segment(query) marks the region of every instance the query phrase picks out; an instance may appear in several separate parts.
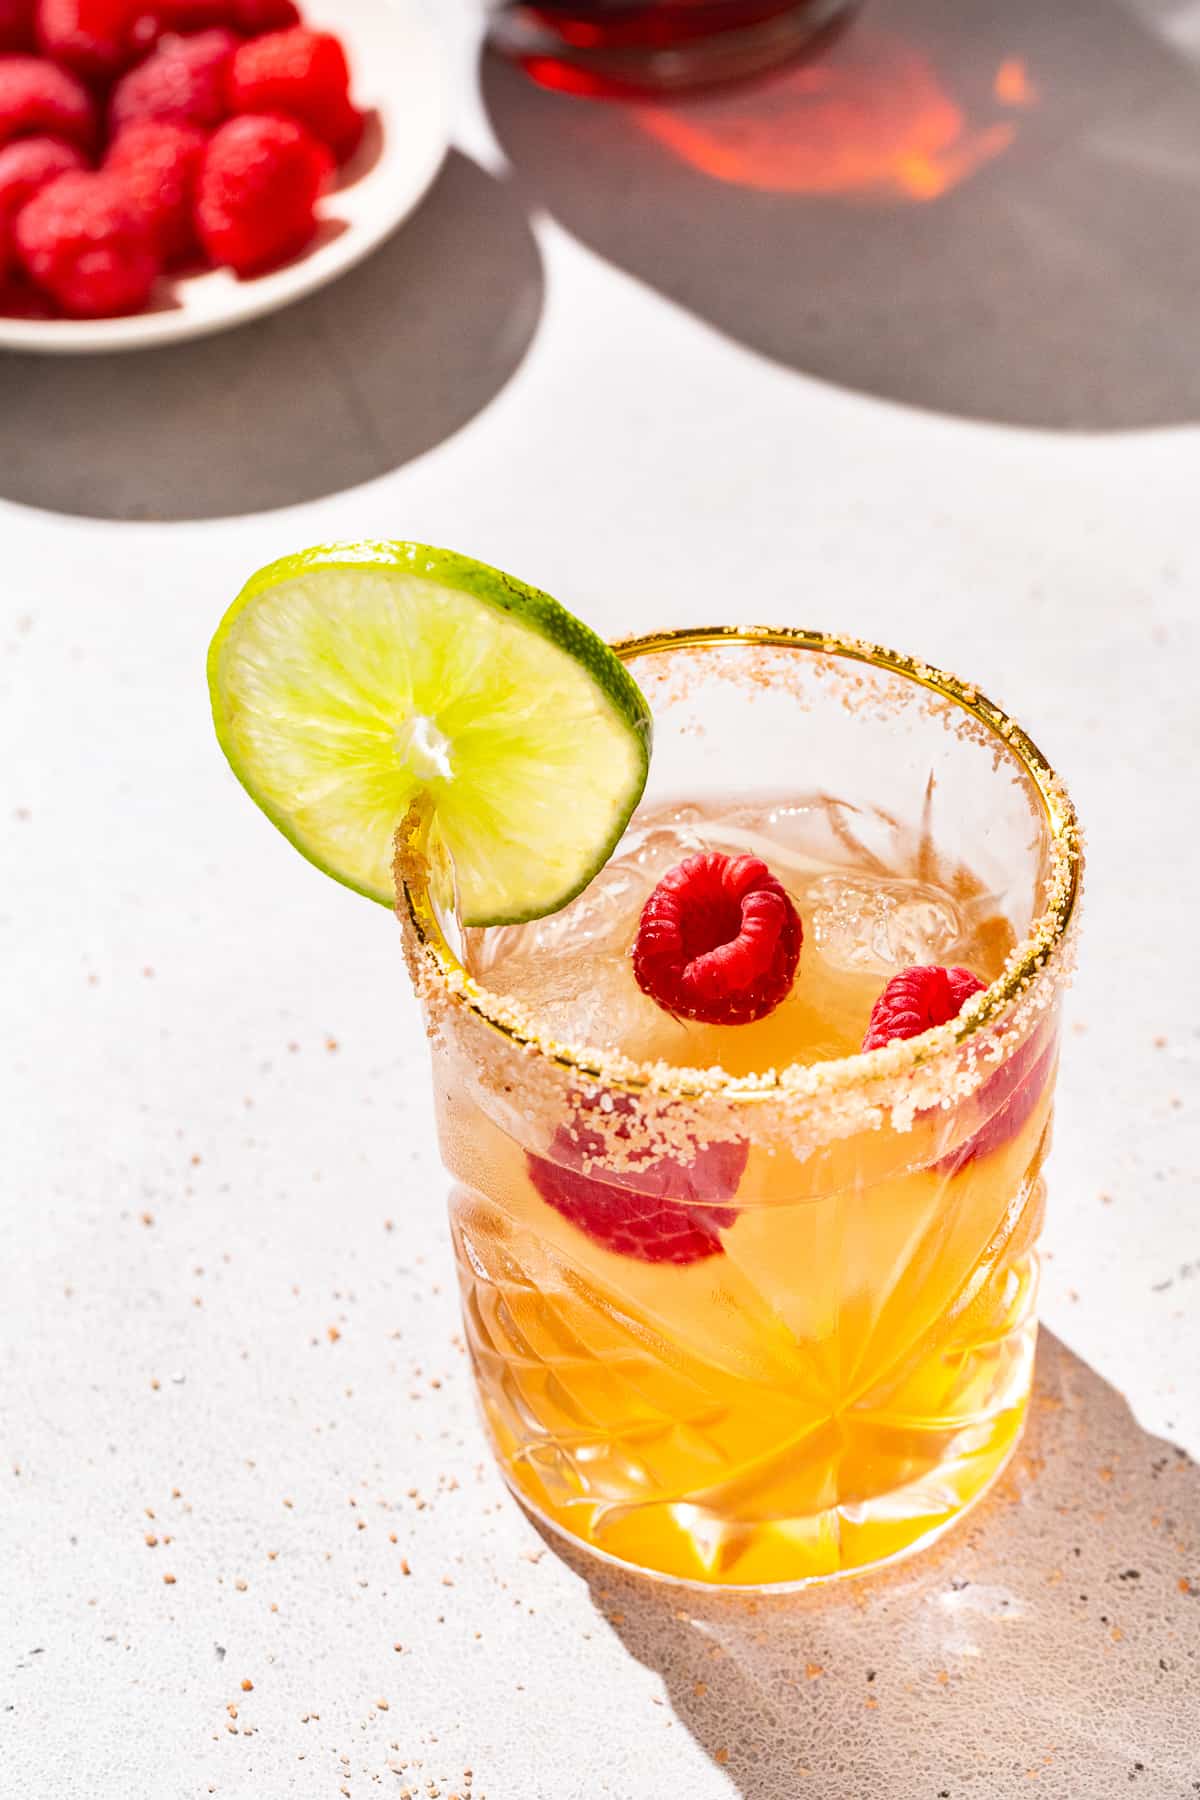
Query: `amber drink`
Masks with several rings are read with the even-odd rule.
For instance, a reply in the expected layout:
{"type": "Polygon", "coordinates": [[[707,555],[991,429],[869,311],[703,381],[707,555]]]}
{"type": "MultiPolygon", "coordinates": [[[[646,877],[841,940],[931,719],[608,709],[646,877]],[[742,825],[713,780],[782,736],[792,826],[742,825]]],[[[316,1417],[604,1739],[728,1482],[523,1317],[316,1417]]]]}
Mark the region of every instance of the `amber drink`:
{"type": "Polygon", "coordinates": [[[744,629],[680,632],[618,646],[654,712],[655,745],[648,791],[609,863],[565,909],[530,924],[459,932],[448,895],[414,847],[401,854],[398,911],[431,1030],[437,1110],[466,1327],[484,1417],[508,1484],[537,1517],[596,1552],[661,1576],[733,1586],[780,1588],[863,1569],[913,1549],[952,1523],[994,1480],[1016,1445],[1028,1402],[1036,1329],[1037,1264],[1064,980],[1069,970],[1080,869],[1075,817],[1060,784],[1027,736],[973,688],[904,656],[814,633],[744,629]],[[639,989],[630,955],[646,900],[666,873],[701,851],[760,858],[781,882],[802,921],[799,966],[787,997],[753,1023],[706,1023],[676,1016],[639,989]],[[889,981],[909,968],[970,969],[978,989],[944,1024],[862,1053],[872,1011],[889,981]]]}

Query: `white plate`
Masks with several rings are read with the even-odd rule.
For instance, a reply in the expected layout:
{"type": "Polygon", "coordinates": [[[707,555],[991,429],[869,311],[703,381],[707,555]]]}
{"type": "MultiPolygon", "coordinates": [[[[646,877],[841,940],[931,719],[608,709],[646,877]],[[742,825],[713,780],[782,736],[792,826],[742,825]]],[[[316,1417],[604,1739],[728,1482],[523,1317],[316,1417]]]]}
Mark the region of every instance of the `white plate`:
{"type": "Polygon", "coordinates": [[[0,348],[60,354],[127,350],[177,342],[221,331],[276,310],[325,285],[366,257],[413,211],[435,178],[449,146],[449,115],[446,67],[442,47],[418,0],[321,0],[301,7],[307,22],[338,31],[350,60],[355,101],[372,115],[356,158],[342,171],[339,186],[320,203],[322,226],[314,243],[292,263],[262,276],[241,281],[225,268],[163,281],[151,310],[118,319],[88,321],[0,318],[0,348]]]}

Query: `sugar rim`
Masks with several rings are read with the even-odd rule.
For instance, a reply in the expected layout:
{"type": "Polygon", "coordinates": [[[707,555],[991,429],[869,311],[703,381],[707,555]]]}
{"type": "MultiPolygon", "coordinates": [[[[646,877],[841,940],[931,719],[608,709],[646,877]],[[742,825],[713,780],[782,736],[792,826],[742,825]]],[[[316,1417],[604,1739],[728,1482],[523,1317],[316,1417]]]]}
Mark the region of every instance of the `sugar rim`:
{"type": "Polygon", "coordinates": [[[720,1098],[737,1101],[808,1097],[896,1078],[966,1042],[1018,1000],[1029,996],[1065,942],[1076,911],[1081,883],[1082,845],[1077,813],[1063,784],[1026,731],[973,685],[918,658],[860,639],[803,628],[739,625],[684,628],[619,639],[611,646],[624,663],[645,655],[730,644],[815,652],[859,662],[896,674],[948,700],[981,723],[1026,770],[1041,800],[1050,829],[1051,845],[1046,907],[1008,959],[1003,972],[954,1019],[913,1039],[899,1040],[868,1053],[735,1077],[720,1067],[697,1068],[625,1058],[594,1046],[565,1043],[540,1029],[535,1015],[517,1000],[485,988],[468,973],[446,939],[430,895],[430,868],[425,853],[427,814],[415,806],[396,834],[397,915],[412,927],[427,970],[450,1000],[474,1013],[491,1029],[525,1053],[537,1054],[591,1084],[679,1099],[720,1098]]]}

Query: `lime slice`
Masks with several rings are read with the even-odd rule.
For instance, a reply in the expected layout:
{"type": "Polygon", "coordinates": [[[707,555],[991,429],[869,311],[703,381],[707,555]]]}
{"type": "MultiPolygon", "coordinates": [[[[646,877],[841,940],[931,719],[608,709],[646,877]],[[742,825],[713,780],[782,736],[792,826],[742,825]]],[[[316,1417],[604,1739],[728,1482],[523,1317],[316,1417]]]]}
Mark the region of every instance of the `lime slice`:
{"type": "Polygon", "coordinates": [[[461,919],[469,926],[519,922],[554,912],[583,888],[611,854],[646,784],[651,730],[649,709],[634,681],[602,640],[548,596],[471,559],[419,544],[370,542],[313,549],[278,561],[253,576],[225,615],[209,649],[208,676],[217,735],[234,772],[259,806],[305,857],[336,879],[379,902],[393,905],[393,836],[412,804],[427,795],[435,830],[453,861],[461,919]]]}

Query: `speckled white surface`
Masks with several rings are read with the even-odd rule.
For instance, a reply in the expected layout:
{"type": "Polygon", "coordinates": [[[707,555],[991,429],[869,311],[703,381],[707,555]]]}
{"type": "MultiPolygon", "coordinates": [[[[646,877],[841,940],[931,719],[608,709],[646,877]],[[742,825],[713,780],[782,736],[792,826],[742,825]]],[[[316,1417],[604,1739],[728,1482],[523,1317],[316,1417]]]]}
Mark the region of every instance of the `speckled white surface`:
{"type": "MultiPolygon", "coordinates": [[[[360,379],[332,297],[225,350],[189,351],[192,383],[239,382],[265,356],[319,390],[329,430],[302,444],[273,407],[251,409],[191,463],[196,515],[222,514],[239,479],[253,506],[261,468],[294,459],[303,507],[189,522],[169,477],[179,420],[139,436],[115,367],[86,375],[113,415],[113,466],[88,465],[64,378],[0,359],[0,648],[5,1258],[0,1266],[0,1790],[16,1799],[179,1800],[420,1793],[507,1800],[801,1800],[1183,1797],[1200,1791],[1200,1449],[1200,1000],[1196,972],[1197,427],[1057,435],[901,408],[761,360],[535,217],[536,254],[499,278],[492,335],[464,358],[495,365],[494,396],[469,421],[427,380],[424,454],[385,473],[403,387],[360,379]],[[511,1504],[485,1458],[459,1340],[421,1038],[390,919],[306,869],[241,796],[212,743],[201,670],[212,623],[249,569],[297,544],[370,532],[450,542],[542,583],[606,631],[729,617],[822,623],[900,643],[976,677],[1028,725],[1071,782],[1090,833],[1086,931],[1064,1056],[1048,1230],[1041,1393],[1029,1446],[1005,1489],[962,1533],[885,1582],[762,1607],[677,1597],[562,1561],[511,1504]]],[[[464,53],[459,142],[479,184],[502,165],[472,93],[464,53]]],[[[408,266],[398,318],[422,332],[445,305],[444,271],[408,266]]]]}

